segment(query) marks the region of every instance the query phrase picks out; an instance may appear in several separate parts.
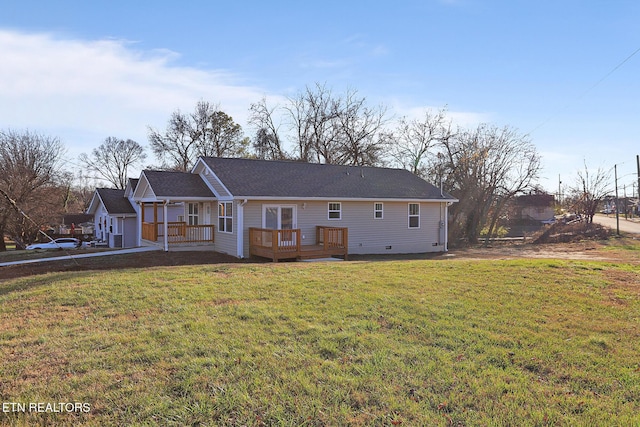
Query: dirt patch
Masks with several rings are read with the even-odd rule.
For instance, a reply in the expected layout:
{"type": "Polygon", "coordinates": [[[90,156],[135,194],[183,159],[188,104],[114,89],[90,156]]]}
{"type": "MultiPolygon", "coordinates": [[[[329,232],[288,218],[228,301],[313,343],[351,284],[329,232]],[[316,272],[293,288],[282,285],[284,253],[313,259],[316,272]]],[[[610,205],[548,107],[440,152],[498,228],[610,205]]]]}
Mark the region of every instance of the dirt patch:
{"type": "MultiPolygon", "coordinates": [[[[588,240],[579,242],[552,244],[537,244],[518,242],[499,242],[486,247],[481,245],[452,249],[447,253],[412,254],[400,255],[350,255],[349,260],[356,261],[412,260],[421,259],[482,260],[506,260],[526,258],[542,258],[607,261],[640,264],[640,257],[638,251],[615,250],[616,245],[623,246],[628,243],[636,244],[634,239],[613,239],[609,241],[596,241],[588,240]]],[[[56,272],[102,270],[136,268],[151,268],[159,266],[201,265],[209,265],[231,263],[265,263],[271,260],[259,258],[243,259],[211,251],[162,252],[158,251],[59,261],[55,261],[0,267],[0,280],[56,272]]]]}
{"type": "MultiPolygon", "coordinates": [[[[56,272],[103,270],[135,268],[148,268],[160,266],[196,265],[209,264],[234,263],[250,262],[232,256],[212,251],[182,251],[170,252],[155,251],[146,252],[85,258],[37,263],[0,267],[0,280],[56,272]]],[[[251,262],[263,262],[260,260],[251,260],[251,262]]]]}
{"type": "Polygon", "coordinates": [[[611,230],[599,224],[582,222],[577,222],[568,224],[560,223],[555,223],[532,236],[532,242],[535,244],[558,243],[564,243],[581,242],[585,240],[603,240],[608,239],[611,235],[611,230]]]}

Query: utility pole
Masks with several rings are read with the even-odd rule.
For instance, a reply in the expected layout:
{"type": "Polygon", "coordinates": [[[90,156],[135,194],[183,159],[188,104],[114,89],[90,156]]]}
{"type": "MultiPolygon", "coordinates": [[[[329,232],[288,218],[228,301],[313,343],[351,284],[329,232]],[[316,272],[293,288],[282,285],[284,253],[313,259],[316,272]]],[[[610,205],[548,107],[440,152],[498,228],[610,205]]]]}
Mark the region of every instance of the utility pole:
{"type": "Polygon", "coordinates": [[[636,205],[636,214],[640,216],[640,155],[636,155],[637,163],[637,175],[638,187],[637,185],[638,193],[638,201],[636,205]]]}
{"type": "Polygon", "coordinates": [[[561,186],[562,182],[561,179],[561,175],[559,174],[558,178],[559,182],[558,191],[558,203],[560,206],[561,209],[562,207],[562,199],[561,186]]]}
{"type": "Polygon", "coordinates": [[[616,233],[619,237],[620,234],[619,221],[619,206],[618,195],[617,174],[617,165],[618,164],[614,165],[615,189],[615,197],[616,219],[616,233]]]}

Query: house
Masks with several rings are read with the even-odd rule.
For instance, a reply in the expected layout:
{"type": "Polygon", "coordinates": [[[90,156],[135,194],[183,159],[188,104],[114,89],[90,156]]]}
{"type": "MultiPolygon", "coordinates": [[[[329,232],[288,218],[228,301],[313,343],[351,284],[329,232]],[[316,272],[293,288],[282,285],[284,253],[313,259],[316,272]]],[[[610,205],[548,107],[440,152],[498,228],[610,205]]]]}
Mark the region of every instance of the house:
{"type": "Polygon", "coordinates": [[[94,229],[94,236],[98,241],[106,243],[109,247],[118,248],[126,248],[140,246],[137,229],[138,225],[138,212],[132,203],[130,197],[138,181],[137,179],[130,179],[126,189],[125,190],[105,188],[97,188],[88,207],[87,214],[93,215],[94,229]]]}
{"type": "Polygon", "coordinates": [[[554,210],[555,200],[554,196],[546,193],[536,192],[519,196],[516,199],[516,219],[528,221],[541,222],[553,218],[555,212],[554,210]]]}
{"type": "MultiPolygon", "coordinates": [[[[137,214],[138,244],[160,244],[168,251],[170,247],[189,245],[206,245],[217,251],[240,257],[263,256],[273,259],[331,256],[346,256],[354,254],[415,253],[446,251],[448,207],[456,199],[406,170],[385,168],[344,166],[283,161],[268,161],[252,159],[200,157],[190,173],[144,170],[130,195],[131,207],[137,214]]],[[[109,220],[108,210],[99,214],[109,220]]]]}
{"type": "Polygon", "coordinates": [[[84,213],[77,213],[73,214],[63,214],[62,223],[59,227],[59,234],[70,234],[93,235],[93,215],[84,213]]]}

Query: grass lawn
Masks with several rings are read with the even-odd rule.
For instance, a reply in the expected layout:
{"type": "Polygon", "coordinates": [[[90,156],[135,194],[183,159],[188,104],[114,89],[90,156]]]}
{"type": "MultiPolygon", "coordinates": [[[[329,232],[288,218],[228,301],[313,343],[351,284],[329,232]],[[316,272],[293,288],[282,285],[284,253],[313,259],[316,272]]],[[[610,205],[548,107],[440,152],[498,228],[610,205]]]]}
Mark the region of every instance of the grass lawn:
{"type": "Polygon", "coordinates": [[[90,412],[62,413],[0,413],[0,424],[100,425],[371,426],[479,426],[559,426],[640,425],[640,268],[639,264],[549,260],[482,261],[415,260],[329,263],[229,264],[109,271],[88,271],[53,273],[0,282],[0,393],[3,402],[77,402],[90,404],[90,412]]]}

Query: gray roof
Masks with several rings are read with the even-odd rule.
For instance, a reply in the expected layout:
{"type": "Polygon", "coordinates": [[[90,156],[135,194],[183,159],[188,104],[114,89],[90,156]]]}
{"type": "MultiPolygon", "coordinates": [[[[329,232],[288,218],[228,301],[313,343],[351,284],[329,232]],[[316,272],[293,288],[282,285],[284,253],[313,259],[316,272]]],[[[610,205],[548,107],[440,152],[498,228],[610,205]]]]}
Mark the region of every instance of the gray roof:
{"type": "Polygon", "coordinates": [[[188,198],[215,197],[199,175],[190,173],[169,171],[163,171],[145,170],[143,173],[157,197],[161,198],[172,197],[188,198]]]}
{"type": "Polygon", "coordinates": [[[386,168],[330,165],[287,161],[270,161],[251,159],[203,157],[203,162],[208,165],[220,180],[235,197],[247,196],[316,198],[415,199],[455,200],[455,198],[446,192],[442,195],[439,189],[406,170],[386,168]]]}
{"type": "Polygon", "coordinates": [[[124,195],[124,190],[105,188],[98,188],[97,191],[106,209],[109,214],[135,214],[135,211],[129,200],[124,195]]]}

